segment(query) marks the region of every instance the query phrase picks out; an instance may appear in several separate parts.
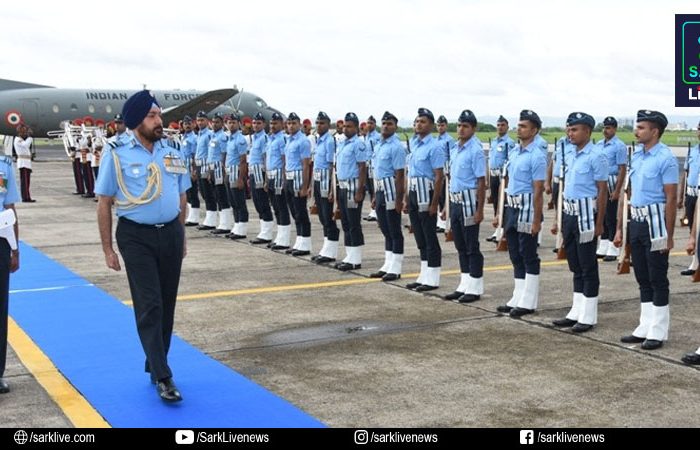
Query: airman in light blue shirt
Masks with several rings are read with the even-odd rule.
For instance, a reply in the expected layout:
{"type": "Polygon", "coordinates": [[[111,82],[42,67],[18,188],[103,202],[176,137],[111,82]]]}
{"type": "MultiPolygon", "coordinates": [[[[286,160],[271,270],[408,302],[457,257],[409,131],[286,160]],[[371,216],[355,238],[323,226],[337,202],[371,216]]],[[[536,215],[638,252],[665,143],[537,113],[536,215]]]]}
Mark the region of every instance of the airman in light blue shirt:
{"type": "Polygon", "coordinates": [[[485,157],[481,143],[475,135],[462,145],[457,144],[451,153],[450,164],[450,192],[455,193],[461,192],[468,189],[473,189],[477,188],[478,178],[485,177],[486,169],[485,157]]]}
{"type": "Polygon", "coordinates": [[[406,152],[401,142],[396,134],[392,134],[389,138],[380,140],[375,148],[373,163],[372,162],[375,173],[375,179],[379,180],[385,178],[394,176],[396,170],[404,170],[406,165],[406,152]]]}
{"type": "Polygon", "coordinates": [[[352,137],[348,138],[341,142],[337,150],[336,160],[337,170],[337,178],[344,181],[360,177],[358,163],[367,162],[369,155],[367,148],[367,144],[360,139],[356,134],[352,137]]]}

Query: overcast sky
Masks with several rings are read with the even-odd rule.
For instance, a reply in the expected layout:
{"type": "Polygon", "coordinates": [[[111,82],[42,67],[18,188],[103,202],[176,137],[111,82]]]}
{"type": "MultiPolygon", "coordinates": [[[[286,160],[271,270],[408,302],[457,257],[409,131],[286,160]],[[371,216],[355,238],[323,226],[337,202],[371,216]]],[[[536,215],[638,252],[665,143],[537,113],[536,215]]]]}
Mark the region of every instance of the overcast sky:
{"type": "Polygon", "coordinates": [[[351,110],[361,117],[390,110],[402,119],[412,119],[419,105],[454,120],[465,107],[473,110],[479,118],[503,114],[513,120],[521,109],[533,109],[542,116],[563,117],[575,110],[589,112],[600,121],[607,114],[631,118],[639,108],[657,109],[670,115],[700,116],[698,109],[674,108],[674,14],[697,12],[697,1],[506,1],[431,1],[261,2],[194,1],[186,10],[179,2],[126,1],[13,2],[2,5],[0,77],[68,88],[140,88],[144,82],[152,89],[215,89],[234,85],[257,94],[285,114],[294,111],[303,117],[314,117],[320,108],[336,118],[351,110]]]}

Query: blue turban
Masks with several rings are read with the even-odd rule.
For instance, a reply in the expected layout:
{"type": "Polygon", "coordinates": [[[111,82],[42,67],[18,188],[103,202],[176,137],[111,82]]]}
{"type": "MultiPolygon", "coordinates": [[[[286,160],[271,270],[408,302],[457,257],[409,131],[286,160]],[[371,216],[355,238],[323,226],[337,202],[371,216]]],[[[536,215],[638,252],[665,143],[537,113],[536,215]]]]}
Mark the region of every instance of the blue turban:
{"type": "Polygon", "coordinates": [[[137,128],[146,116],[153,106],[160,108],[160,106],[155,97],[147,90],[142,90],[129,97],[125,103],[122,110],[122,114],[125,124],[129,129],[133,129],[137,128]]]}

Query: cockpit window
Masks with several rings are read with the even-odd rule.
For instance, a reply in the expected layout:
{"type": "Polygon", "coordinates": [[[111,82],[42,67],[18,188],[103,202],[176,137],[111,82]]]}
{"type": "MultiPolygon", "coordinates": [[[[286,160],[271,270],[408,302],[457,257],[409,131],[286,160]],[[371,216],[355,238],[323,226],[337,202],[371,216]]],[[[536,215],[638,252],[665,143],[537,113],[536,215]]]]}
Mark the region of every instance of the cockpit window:
{"type": "Polygon", "coordinates": [[[258,97],[255,101],[256,105],[260,108],[267,108],[267,105],[265,101],[258,97]]]}

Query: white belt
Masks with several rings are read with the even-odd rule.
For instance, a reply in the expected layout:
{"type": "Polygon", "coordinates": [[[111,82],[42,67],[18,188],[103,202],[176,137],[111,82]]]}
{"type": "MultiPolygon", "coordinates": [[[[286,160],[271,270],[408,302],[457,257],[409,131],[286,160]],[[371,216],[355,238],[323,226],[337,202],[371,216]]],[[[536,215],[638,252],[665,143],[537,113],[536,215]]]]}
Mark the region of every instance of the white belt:
{"type": "Polygon", "coordinates": [[[693,197],[698,197],[698,193],[700,192],[700,188],[697,186],[692,186],[688,185],[686,188],[686,195],[693,197]]]}
{"type": "Polygon", "coordinates": [[[513,208],[518,209],[522,208],[522,197],[521,195],[517,195],[513,196],[509,195],[507,197],[507,203],[509,207],[513,208]]]}
{"type": "Polygon", "coordinates": [[[496,177],[501,175],[502,170],[499,168],[495,169],[490,169],[489,171],[490,175],[496,177]]]}

